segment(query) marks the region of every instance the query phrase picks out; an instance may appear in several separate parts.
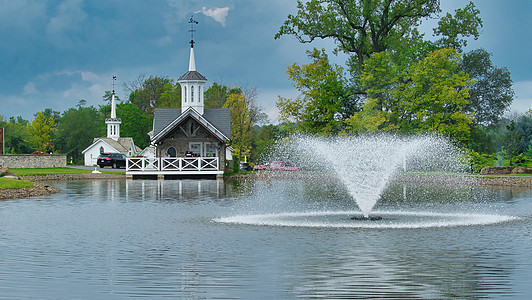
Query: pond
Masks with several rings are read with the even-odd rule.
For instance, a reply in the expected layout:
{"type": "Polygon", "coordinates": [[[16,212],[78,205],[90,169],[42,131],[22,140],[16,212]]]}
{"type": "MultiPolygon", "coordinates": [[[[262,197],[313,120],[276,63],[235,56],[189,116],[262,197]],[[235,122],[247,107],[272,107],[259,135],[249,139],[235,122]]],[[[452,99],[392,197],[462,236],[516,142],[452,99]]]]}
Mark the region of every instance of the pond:
{"type": "Polygon", "coordinates": [[[428,226],[337,226],[350,223],[349,214],[356,214],[357,208],[345,189],[334,183],[303,180],[226,181],[206,180],[103,180],[91,181],[53,182],[62,191],[55,195],[0,202],[0,299],[118,299],[134,297],[203,299],[382,298],[423,299],[532,298],[532,189],[397,184],[388,187],[374,210],[383,217],[383,221],[363,221],[372,224],[393,223],[399,212],[410,213],[409,220],[428,226]],[[491,222],[430,225],[431,213],[454,216],[465,219],[470,215],[487,217],[491,222]],[[277,224],[279,217],[292,219],[290,224],[277,224]]]}

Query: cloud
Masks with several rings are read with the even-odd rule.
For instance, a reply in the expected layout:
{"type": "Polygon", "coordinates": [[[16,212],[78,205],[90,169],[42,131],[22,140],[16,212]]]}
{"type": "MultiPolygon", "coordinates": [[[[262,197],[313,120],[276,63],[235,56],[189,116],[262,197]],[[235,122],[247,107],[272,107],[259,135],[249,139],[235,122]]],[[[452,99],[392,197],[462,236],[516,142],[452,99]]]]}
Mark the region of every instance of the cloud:
{"type": "Polygon", "coordinates": [[[51,17],[46,29],[47,37],[53,41],[55,45],[61,47],[66,45],[71,46],[79,37],[83,29],[83,23],[87,17],[87,15],[82,9],[83,0],[74,0],[72,1],[66,1],[60,4],[57,8],[57,14],[53,17],[51,17]]]}
{"type": "Polygon", "coordinates": [[[513,102],[510,108],[513,112],[523,113],[528,111],[528,110],[532,109],[532,81],[520,81],[514,83],[513,87],[515,92],[515,97],[513,102]]]}
{"type": "Polygon", "coordinates": [[[202,7],[202,10],[197,12],[200,12],[207,16],[211,17],[216,21],[220,23],[225,27],[225,20],[227,16],[229,11],[229,7],[217,8],[218,7],[207,9],[206,7],[202,7]]]}

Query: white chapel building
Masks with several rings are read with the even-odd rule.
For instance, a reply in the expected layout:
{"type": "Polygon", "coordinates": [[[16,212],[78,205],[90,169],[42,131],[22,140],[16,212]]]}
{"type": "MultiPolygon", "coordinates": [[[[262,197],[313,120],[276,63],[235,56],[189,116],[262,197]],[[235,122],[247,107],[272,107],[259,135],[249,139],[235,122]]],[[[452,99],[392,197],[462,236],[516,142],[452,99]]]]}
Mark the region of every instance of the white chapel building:
{"type": "Polygon", "coordinates": [[[133,138],[127,137],[120,137],[120,129],[121,119],[116,117],[116,111],[115,92],[113,89],[111,104],[111,114],[110,118],[106,118],[105,121],[107,129],[107,137],[99,138],[94,138],[93,143],[88,147],[82,151],[84,158],[84,166],[95,166],[97,163],[97,159],[100,153],[120,153],[129,156],[135,155],[142,150],[134,144],[133,138]]]}

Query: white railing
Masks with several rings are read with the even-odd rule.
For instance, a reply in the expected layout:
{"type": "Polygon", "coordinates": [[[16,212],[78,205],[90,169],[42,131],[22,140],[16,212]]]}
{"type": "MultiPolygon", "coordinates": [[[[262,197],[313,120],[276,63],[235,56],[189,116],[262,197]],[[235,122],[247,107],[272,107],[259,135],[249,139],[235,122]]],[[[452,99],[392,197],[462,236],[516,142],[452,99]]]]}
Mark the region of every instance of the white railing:
{"type": "Polygon", "coordinates": [[[142,157],[136,158],[131,157],[126,159],[126,171],[219,171],[219,161],[218,157],[209,157],[187,158],[164,157],[150,158],[146,158],[142,157]]]}

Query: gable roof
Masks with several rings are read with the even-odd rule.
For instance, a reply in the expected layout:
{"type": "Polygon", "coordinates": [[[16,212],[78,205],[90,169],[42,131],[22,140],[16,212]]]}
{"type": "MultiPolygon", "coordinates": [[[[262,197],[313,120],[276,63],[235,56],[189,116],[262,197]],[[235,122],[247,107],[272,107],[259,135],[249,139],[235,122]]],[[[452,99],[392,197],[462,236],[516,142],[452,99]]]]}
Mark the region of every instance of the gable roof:
{"type": "Polygon", "coordinates": [[[231,137],[230,108],[206,109],[202,117],[194,108],[189,108],[181,114],[181,109],[156,109],[154,113],[153,136],[151,142],[157,142],[184,120],[186,118],[190,116],[200,123],[204,127],[223,141],[228,141],[231,137]]]}
{"type": "MultiPolygon", "coordinates": [[[[229,139],[231,138],[231,133],[230,108],[217,108],[215,109],[205,109],[202,117],[211,124],[215,127],[229,139]]],[[[153,134],[152,139],[156,137],[163,129],[171,123],[177,118],[181,115],[181,109],[166,109],[156,108],[154,112],[153,130],[153,134]]]]}
{"type": "MultiPolygon", "coordinates": [[[[115,140],[111,138],[95,138],[93,139],[93,143],[84,150],[81,152],[84,153],[86,152],[94,146],[100,141],[104,142],[105,143],[120,153],[127,153],[129,150],[132,144],[134,145],[133,139],[129,137],[120,137],[122,138],[118,138],[115,142],[115,140]]],[[[137,153],[141,151],[139,147],[135,145],[135,147],[134,151],[137,153]]]]}

